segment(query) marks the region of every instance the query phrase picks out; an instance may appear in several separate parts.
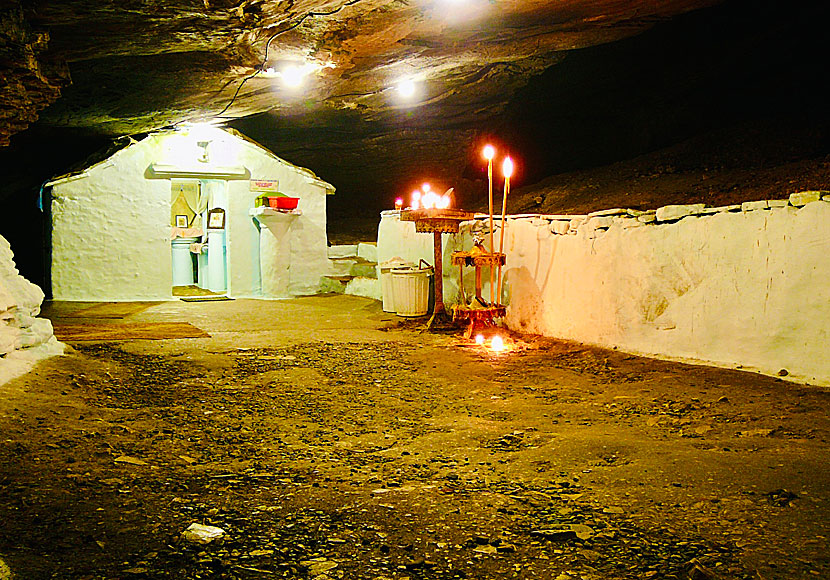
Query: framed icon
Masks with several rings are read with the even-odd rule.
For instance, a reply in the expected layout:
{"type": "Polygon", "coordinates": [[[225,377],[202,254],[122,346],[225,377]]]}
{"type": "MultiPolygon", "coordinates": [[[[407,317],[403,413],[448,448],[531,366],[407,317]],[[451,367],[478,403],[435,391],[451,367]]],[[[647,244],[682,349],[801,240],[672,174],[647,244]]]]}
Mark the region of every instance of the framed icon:
{"type": "Polygon", "coordinates": [[[225,210],[220,208],[211,209],[208,213],[208,229],[225,229],[225,210]]]}
{"type": "Polygon", "coordinates": [[[176,215],[175,218],[175,224],[177,228],[187,228],[188,226],[188,219],[186,215],[176,215]]]}

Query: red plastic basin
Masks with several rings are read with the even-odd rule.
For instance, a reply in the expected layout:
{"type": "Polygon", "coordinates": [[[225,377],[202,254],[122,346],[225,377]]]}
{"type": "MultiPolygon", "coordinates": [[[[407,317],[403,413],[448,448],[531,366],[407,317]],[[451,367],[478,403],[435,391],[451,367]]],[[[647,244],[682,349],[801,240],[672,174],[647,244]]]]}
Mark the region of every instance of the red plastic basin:
{"type": "Polygon", "coordinates": [[[297,208],[299,200],[299,198],[293,197],[276,197],[277,207],[278,209],[289,210],[293,210],[297,208]]]}

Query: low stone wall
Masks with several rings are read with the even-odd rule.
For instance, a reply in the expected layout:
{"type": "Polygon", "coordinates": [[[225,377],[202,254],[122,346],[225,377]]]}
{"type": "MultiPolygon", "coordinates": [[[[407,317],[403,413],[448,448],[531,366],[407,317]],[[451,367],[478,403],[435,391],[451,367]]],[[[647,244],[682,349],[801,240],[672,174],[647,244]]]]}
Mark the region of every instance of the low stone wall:
{"type": "Polygon", "coordinates": [[[42,290],[21,276],[15,267],[12,250],[4,237],[0,236],[0,384],[28,370],[33,362],[43,357],[62,353],[63,347],[54,337],[51,322],[46,319],[37,317],[44,297],[42,290]]]}
{"type": "MultiPolygon", "coordinates": [[[[594,344],[657,357],[754,370],[814,384],[830,385],[830,357],[827,350],[830,314],[830,196],[825,192],[801,192],[783,200],[760,201],[718,208],[697,205],[667,206],[654,211],[614,209],[581,216],[508,216],[505,241],[506,259],[503,299],[508,306],[505,324],[513,329],[594,344]]],[[[414,234],[413,223],[400,222],[394,212],[384,212],[379,230],[378,249],[380,262],[397,255],[412,260],[422,257],[432,262],[430,236],[414,234]]],[[[458,302],[457,269],[449,265],[451,251],[470,248],[472,222],[467,222],[459,234],[445,237],[445,300],[458,302]]]]}

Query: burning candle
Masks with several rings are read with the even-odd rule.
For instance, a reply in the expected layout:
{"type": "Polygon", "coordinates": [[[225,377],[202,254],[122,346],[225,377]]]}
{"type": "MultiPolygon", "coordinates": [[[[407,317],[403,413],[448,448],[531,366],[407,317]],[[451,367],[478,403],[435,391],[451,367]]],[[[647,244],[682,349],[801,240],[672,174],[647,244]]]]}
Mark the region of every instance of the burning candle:
{"type": "Polygon", "coordinates": [[[483,335],[481,334],[477,334],[475,338],[475,340],[476,344],[481,345],[483,345],[485,341],[485,339],[483,335]]]}
{"type": "Polygon", "coordinates": [[[396,210],[400,210],[402,208],[403,204],[403,199],[401,198],[396,198],[395,203],[395,208],[396,210]]]}
{"type": "MultiPolygon", "coordinates": [[[[505,179],[504,184],[503,204],[500,234],[500,242],[499,253],[503,254],[504,239],[506,227],[506,204],[510,189],[510,178],[513,172],[514,166],[512,159],[508,156],[504,160],[502,167],[502,171],[505,179]]],[[[499,262],[498,271],[498,277],[497,296],[501,301],[502,285],[502,266],[499,262]]]]}
{"type": "MultiPolygon", "coordinates": [[[[495,154],[495,148],[488,144],[483,148],[483,156],[488,162],[488,171],[489,215],[489,248],[490,254],[494,254],[493,223],[493,161],[495,154]]],[[[494,295],[494,282],[493,269],[491,264],[490,269],[490,301],[495,304],[494,295]]]]}

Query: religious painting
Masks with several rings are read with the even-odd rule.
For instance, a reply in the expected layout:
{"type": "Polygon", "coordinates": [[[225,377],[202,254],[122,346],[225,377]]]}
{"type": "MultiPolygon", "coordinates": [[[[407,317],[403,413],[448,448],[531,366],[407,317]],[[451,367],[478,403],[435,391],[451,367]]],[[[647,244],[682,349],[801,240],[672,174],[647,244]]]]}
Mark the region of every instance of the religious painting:
{"type": "Polygon", "coordinates": [[[208,229],[225,229],[225,210],[220,208],[216,208],[208,211],[208,229]]]}

